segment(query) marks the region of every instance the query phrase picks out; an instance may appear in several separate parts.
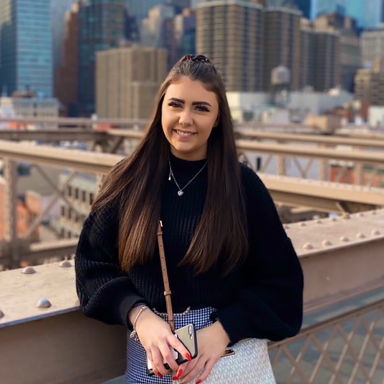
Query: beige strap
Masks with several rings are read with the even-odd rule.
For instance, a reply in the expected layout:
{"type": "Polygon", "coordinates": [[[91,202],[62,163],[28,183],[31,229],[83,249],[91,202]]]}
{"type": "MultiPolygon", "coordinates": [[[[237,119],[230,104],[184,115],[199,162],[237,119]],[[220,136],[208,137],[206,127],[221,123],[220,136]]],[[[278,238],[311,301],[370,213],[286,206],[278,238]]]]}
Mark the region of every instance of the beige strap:
{"type": "Polygon", "coordinates": [[[175,328],[173,312],[171,298],[171,293],[167,270],[165,255],[164,248],[162,233],[162,223],[163,222],[159,221],[157,235],[161,266],[164,285],[164,293],[166,302],[166,306],[168,318],[168,322],[170,326],[172,332],[174,332],[175,328]]]}

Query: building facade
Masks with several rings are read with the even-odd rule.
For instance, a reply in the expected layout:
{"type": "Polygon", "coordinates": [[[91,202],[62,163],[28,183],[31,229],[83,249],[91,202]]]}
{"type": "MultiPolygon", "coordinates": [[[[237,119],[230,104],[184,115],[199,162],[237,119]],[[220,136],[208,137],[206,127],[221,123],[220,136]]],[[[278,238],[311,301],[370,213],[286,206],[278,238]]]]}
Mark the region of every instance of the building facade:
{"type": "Polygon", "coordinates": [[[313,5],[312,18],[314,19],[320,15],[335,13],[344,16],[348,16],[356,19],[359,27],[363,29],[377,27],[380,22],[383,8],[383,0],[366,0],[362,1],[356,0],[319,0],[317,1],[313,1],[313,5]]]}
{"type": "MultiPolygon", "coordinates": [[[[80,175],[73,179],[65,189],[64,195],[68,201],[70,201],[77,211],[74,210],[63,202],[61,202],[60,209],[60,217],[59,222],[55,225],[57,225],[60,238],[76,238],[80,235],[84,222],[90,211],[90,207],[94,200],[97,193],[97,183],[95,177],[87,175],[80,175]]],[[[60,187],[63,185],[68,175],[62,174],[60,176],[59,183],[60,187]]]]}
{"type": "Polygon", "coordinates": [[[360,69],[357,74],[355,78],[355,95],[358,100],[367,105],[384,106],[384,64],[380,61],[375,62],[372,69],[360,69]]]}
{"type": "Polygon", "coordinates": [[[196,52],[207,55],[213,60],[224,80],[228,92],[255,92],[263,90],[264,44],[264,10],[261,5],[239,1],[217,1],[200,3],[197,7],[196,52]]]}
{"type": "Polygon", "coordinates": [[[142,20],[148,17],[149,10],[158,5],[166,3],[165,2],[165,0],[125,0],[125,2],[128,12],[129,15],[135,17],[138,23],[140,24],[142,20]]]}
{"type": "Polygon", "coordinates": [[[302,16],[307,19],[310,19],[311,15],[311,10],[313,1],[309,0],[292,0],[293,2],[302,13],[302,16]]]}
{"type": "Polygon", "coordinates": [[[30,90],[43,96],[47,97],[51,97],[53,93],[53,72],[50,4],[50,0],[1,0],[0,5],[0,85],[2,92],[10,95],[16,91],[30,90]]]}
{"type": "Polygon", "coordinates": [[[126,23],[125,0],[84,0],[79,12],[79,57],[78,86],[79,114],[82,116],[90,116],[95,110],[95,97],[96,91],[95,80],[96,58],[96,52],[108,49],[112,47],[117,47],[126,35],[126,23]]]}
{"type": "Polygon", "coordinates": [[[10,110],[14,111],[15,116],[18,116],[26,118],[57,118],[59,115],[59,103],[57,99],[51,98],[37,98],[33,97],[29,98],[1,97],[0,100],[0,108],[10,111],[10,110]]]}
{"type": "Polygon", "coordinates": [[[315,76],[314,87],[316,91],[323,92],[335,87],[340,86],[340,37],[339,32],[336,32],[330,29],[331,30],[324,30],[316,31],[315,36],[315,76]]]}
{"type": "Polygon", "coordinates": [[[340,84],[342,88],[350,92],[353,92],[354,86],[354,78],[357,72],[362,66],[360,40],[358,36],[351,34],[343,34],[343,32],[340,36],[340,84]]]}
{"type": "MultiPolygon", "coordinates": [[[[53,56],[53,71],[55,75],[62,61],[62,46],[66,33],[66,16],[67,12],[71,10],[73,4],[78,2],[78,0],[50,0],[51,8],[51,22],[52,34],[53,56]]],[[[56,76],[54,79],[54,88],[56,88],[56,76]]]]}
{"type": "Polygon", "coordinates": [[[322,0],[320,1],[313,1],[312,16],[313,19],[317,18],[318,16],[323,15],[334,13],[340,14],[341,15],[345,15],[346,13],[347,0],[322,0]]]}
{"type": "Polygon", "coordinates": [[[309,20],[305,19],[301,19],[300,40],[300,62],[299,85],[300,90],[307,88],[313,88],[315,79],[314,75],[315,63],[315,33],[309,20]]]}
{"type": "Polygon", "coordinates": [[[164,81],[167,73],[167,53],[165,49],[135,46],[130,46],[98,52],[97,57],[97,113],[100,118],[122,118],[145,119],[149,118],[153,108],[156,95],[162,82],[164,81]]]}
{"type": "Polygon", "coordinates": [[[363,66],[367,68],[372,67],[373,63],[377,60],[384,60],[384,28],[380,28],[374,30],[364,31],[361,35],[362,62],[363,66]]]}
{"type": "Polygon", "coordinates": [[[177,58],[179,58],[186,54],[195,53],[196,51],[196,17],[195,12],[191,9],[184,9],[182,14],[176,16],[174,20],[174,36],[176,51],[177,58]]]}
{"type": "Polygon", "coordinates": [[[350,92],[353,92],[354,84],[354,78],[357,72],[357,70],[361,68],[361,56],[360,39],[358,35],[358,28],[356,20],[347,16],[338,15],[336,12],[332,14],[324,15],[317,18],[314,23],[316,31],[335,31],[339,33],[340,39],[340,86],[344,89],[350,92]]]}
{"type": "Polygon", "coordinates": [[[79,54],[79,11],[82,3],[74,3],[71,10],[65,15],[65,31],[64,38],[62,42],[62,46],[61,63],[55,74],[55,97],[57,97],[63,105],[65,110],[64,112],[66,116],[73,117],[78,115],[77,105],[78,103],[78,80],[79,54]]]}
{"type": "Polygon", "coordinates": [[[267,92],[271,91],[271,76],[273,69],[281,65],[290,70],[291,78],[290,89],[294,91],[299,89],[300,81],[300,40],[301,12],[299,11],[282,7],[268,8],[265,13],[265,31],[264,50],[265,54],[264,71],[264,80],[265,78],[264,88],[267,92]]]}
{"type": "Polygon", "coordinates": [[[141,34],[141,45],[146,46],[167,49],[168,55],[168,69],[170,69],[175,63],[177,59],[176,44],[174,37],[174,18],[176,14],[175,6],[168,4],[163,5],[158,5],[152,8],[149,12],[148,18],[147,18],[142,21],[141,34]]]}

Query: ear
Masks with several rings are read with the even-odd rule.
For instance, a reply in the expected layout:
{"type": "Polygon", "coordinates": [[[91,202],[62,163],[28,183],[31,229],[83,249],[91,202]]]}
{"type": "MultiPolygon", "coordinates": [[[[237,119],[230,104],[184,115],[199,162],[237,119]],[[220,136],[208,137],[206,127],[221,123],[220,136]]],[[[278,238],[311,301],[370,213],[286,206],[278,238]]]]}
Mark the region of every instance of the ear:
{"type": "Polygon", "coordinates": [[[213,128],[216,128],[218,126],[219,122],[217,119],[215,123],[213,126],[213,128]]]}

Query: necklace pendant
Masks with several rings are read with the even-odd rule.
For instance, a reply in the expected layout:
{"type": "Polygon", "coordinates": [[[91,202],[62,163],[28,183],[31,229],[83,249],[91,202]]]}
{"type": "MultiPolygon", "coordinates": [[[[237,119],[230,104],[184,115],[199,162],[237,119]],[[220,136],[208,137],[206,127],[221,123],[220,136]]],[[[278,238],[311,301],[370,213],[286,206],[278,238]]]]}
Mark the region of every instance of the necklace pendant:
{"type": "Polygon", "coordinates": [[[179,197],[180,196],[181,196],[185,193],[181,190],[180,190],[177,192],[179,197]]]}

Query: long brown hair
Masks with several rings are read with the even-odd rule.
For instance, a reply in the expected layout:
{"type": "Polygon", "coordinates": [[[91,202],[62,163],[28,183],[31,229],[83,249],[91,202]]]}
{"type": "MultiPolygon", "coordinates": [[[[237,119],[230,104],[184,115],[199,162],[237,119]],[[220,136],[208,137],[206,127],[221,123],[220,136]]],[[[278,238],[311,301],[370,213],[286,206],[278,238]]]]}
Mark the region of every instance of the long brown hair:
{"type": "Polygon", "coordinates": [[[200,62],[183,57],[175,64],[158,92],[154,114],[146,134],[134,153],[117,164],[108,175],[93,205],[93,210],[101,209],[111,204],[119,206],[119,230],[118,243],[119,259],[123,270],[128,273],[133,266],[144,263],[153,255],[155,247],[157,223],[160,218],[162,190],[170,154],[170,145],[163,132],[161,121],[162,104],[168,87],[184,76],[196,81],[200,81],[207,90],[216,93],[219,107],[218,125],[213,129],[208,141],[207,161],[208,175],[208,187],[206,200],[201,219],[186,255],[181,262],[182,265],[191,264],[197,273],[204,273],[220,261],[224,276],[245,259],[248,249],[248,242],[245,203],[230,111],[223,82],[213,65],[209,62],[200,62]]]}

